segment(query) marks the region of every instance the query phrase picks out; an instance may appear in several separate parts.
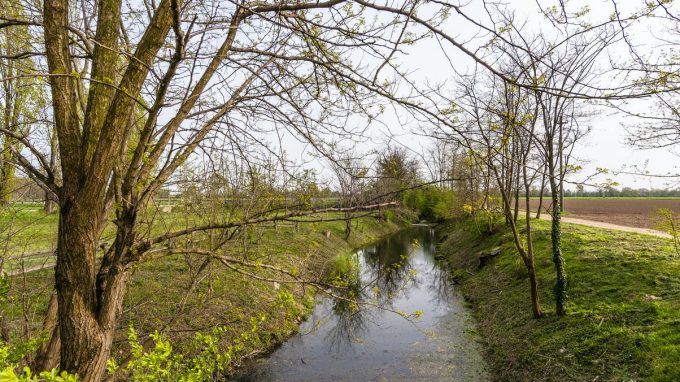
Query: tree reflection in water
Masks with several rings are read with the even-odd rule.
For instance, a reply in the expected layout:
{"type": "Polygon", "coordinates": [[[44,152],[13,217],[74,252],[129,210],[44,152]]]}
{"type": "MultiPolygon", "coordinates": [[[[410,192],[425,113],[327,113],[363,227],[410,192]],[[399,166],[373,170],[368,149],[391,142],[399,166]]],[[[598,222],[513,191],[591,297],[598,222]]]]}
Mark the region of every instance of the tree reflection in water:
{"type": "MultiPolygon", "coordinates": [[[[329,313],[334,321],[326,336],[329,346],[334,352],[341,352],[352,348],[354,344],[361,343],[364,333],[370,328],[370,324],[380,326],[379,317],[386,310],[395,310],[393,303],[397,297],[408,299],[409,290],[419,288],[423,282],[411,263],[410,258],[414,250],[422,246],[425,253],[433,254],[436,248],[436,242],[433,230],[428,227],[416,227],[391,236],[366,249],[359,251],[353,258],[357,263],[355,267],[351,267],[353,274],[345,276],[346,288],[340,290],[332,301],[332,308],[329,313]]],[[[448,293],[445,278],[448,272],[440,270],[433,264],[436,269],[437,278],[431,288],[437,291],[437,295],[448,293]]],[[[413,312],[402,312],[407,315],[413,312]]]]}
{"type": "Polygon", "coordinates": [[[436,239],[430,227],[415,227],[397,233],[341,262],[339,268],[344,270],[338,280],[343,287],[333,289],[336,298],[322,298],[310,316],[301,326],[301,334],[290,339],[245,377],[238,380],[263,382],[389,380],[460,380],[466,369],[479,369],[478,344],[465,333],[470,324],[462,299],[454,290],[446,264],[435,260],[436,239]],[[403,316],[418,311],[424,313],[417,319],[405,320],[403,316]],[[455,367],[431,368],[427,360],[439,365],[458,365],[455,367]],[[469,350],[475,357],[466,358],[469,350]]]}

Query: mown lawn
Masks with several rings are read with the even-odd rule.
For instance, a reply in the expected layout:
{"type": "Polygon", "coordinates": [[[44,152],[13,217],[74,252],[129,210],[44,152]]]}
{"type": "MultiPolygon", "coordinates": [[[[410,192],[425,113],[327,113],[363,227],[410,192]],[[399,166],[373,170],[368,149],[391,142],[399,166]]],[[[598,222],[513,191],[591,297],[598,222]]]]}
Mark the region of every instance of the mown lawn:
{"type": "Polygon", "coordinates": [[[675,255],[670,240],[649,236],[564,224],[562,240],[569,284],[568,316],[560,318],[555,317],[552,294],[554,270],[550,256],[550,221],[535,221],[535,242],[541,302],[546,317],[536,320],[531,315],[528,278],[524,266],[515,250],[509,230],[502,225],[494,235],[480,236],[469,222],[453,224],[442,230],[449,234],[442,247],[449,255],[453,265],[458,268],[457,275],[468,275],[464,283],[464,292],[479,319],[479,329],[486,344],[487,356],[497,381],[680,381],[680,257],[675,255]],[[501,254],[483,269],[477,269],[477,252],[498,246],[502,248],[501,254]]]}

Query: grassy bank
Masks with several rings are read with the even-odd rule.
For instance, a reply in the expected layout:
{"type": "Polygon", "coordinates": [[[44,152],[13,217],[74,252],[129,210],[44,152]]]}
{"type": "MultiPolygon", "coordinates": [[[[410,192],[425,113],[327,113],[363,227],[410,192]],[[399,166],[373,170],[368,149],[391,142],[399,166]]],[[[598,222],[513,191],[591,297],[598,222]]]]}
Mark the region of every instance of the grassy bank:
{"type": "Polygon", "coordinates": [[[569,284],[568,316],[561,318],[555,317],[552,293],[554,270],[550,257],[550,239],[549,222],[535,221],[535,243],[541,302],[547,316],[538,320],[532,319],[530,305],[528,275],[513,245],[511,233],[501,224],[495,234],[480,235],[471,222],[452,223],[441,230],[447,237],[442,246],[442,251],[457,270],[457,275],[464,279],[463,290],[478,319],[480,332],[486,344],[486,354],[496,381],[680,381],[680,266],[680,258],[675,256],[669,240],[642,235],[564,224],[562,240],[569,284]],[[501,247],[501,254],[479,270],[478,252],[501,247]]]}
{"type": "MultiPolygon", "coordinates": [[[[567,200],[680,200],[680,197],[674,196],[565,196],[564,199],[567,200]]],[[[546,200],[548,205],[550,202],[550,196],[548,195],[543,197],[545,202],[546,200]]],[[[531,199],[539,199],[539,196],[532,196],[531,199]]]]}
{"type": "MultiPolygon", "coordinates": [[[[141,264],[136,268],[125,300],[123,317],[114,346],[116,363],[123,366],[131,359],[130,328],[134,328],[136,339],[131,342],[141,344],[150,355],[144,356],[156,361],[163,368],[177,368],[179,360],[188,366],[213,362],[206,370],[216,369],[227,375],[241,364],[243,360],[268,351],[283,341],[297,329],[298,324],[313,306],[315,288],[298,283],[286,283],[281,273],[262,267],[228,267],[216,260],[206,262],[204,257],[176,255],[162,257],[141,264]],[[156,330],[172,347],[172,353],[166,356],[152,337],[156,330]],[[155,347],[159,354],[152,354],[155,347]]],[[[242,258],[253,264],[268,264],[291,271],[302,279],[317,280],[335,257],[371,243],[401,228],[405,222],[396,217],[390,221],[380,221],[370,216],[353,221],[353,231],[348,241],[344,239],[344,222],[325,222],[309,224],[257,227],[248,231],[247,237],[235,239],[225,251],[226,255],[242,258]]],[[[8,321],[13,340],[17,343],[38,333],[54,280],[53,270],[44,270],[12,278],[8,304],[4,304],[2,314],[8,321]]],[[[136,370],[147,375],[149,370],[136,370]]],[[[220,241],[220,236],[209,240],[220,241]]]]}

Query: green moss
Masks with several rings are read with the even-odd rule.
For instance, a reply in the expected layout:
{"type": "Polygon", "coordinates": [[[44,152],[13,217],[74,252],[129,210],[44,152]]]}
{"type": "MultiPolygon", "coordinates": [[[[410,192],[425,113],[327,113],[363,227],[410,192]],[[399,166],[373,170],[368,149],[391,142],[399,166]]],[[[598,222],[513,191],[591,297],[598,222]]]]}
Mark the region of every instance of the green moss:
{"type": "Polygon", "coordinates": [[[540,320],[532,319],[527,275],[512,243],[510,232],[502,227],[496,234],[482,237],[469,228],[469,223],[452,224],[441,230],[449,235],[441,248],[448,253],[450,262],[459,269],[457,275],[464,275],[460,269],[470,270],[464,284],[464,294],[474,308],[487,349],[487,356],[497,380],[511,381],[520,380],[542,381],[585,380],[611,381],[630,380],[659,381],[680,380],[680,263],[680,258],[674,256],[671,241],[661,238],[563,223],[563,249],[568,275],[567,316],[560,318],[555,316],[552,289],[555,277],[550,255],[550,222],[534,221],[536,262],[542,308],[548,314],[540,320]],[[480,270],[476,269],[475,253],[497,246],[502,247],[501,255],[490,264],[480,270]]]}

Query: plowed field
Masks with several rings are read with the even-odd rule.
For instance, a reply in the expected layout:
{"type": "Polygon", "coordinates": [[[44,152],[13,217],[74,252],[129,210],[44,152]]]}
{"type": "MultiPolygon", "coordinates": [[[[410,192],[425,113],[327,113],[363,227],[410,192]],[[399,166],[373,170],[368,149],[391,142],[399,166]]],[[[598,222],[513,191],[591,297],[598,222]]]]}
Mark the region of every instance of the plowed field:
{"type": "MultiPolygon", "coordinates": [[[[673,210],[676,214],[680,215],[680,199],[622,198],[592,198],[594,199],[565,198],[565,211],[568,216],[584,219],[602,222],[629,226],[633,227],[654,228],[658,209],[663,208],[667,208],[673,210]]],[[[532,199],[531,203],[533,211],[535,211],[539,203],[538,199],[532,199]]],[[[549,199],[544,199],[543,209],[548,208],[550,201],[549,199]]]]}

